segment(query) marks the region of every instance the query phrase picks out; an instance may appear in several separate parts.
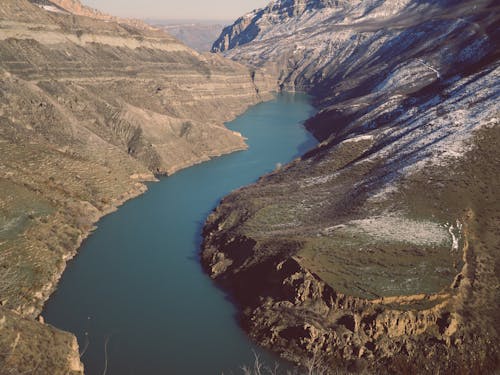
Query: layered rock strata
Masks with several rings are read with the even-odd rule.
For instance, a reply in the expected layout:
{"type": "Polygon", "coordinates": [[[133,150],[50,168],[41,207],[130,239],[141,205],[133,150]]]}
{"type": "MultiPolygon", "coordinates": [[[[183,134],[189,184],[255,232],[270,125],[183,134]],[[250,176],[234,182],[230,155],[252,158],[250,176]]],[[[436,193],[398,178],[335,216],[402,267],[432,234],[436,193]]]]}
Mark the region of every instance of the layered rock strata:
{"type": "Polygon", "coordinates": [[[160,31],[149,28],[135,28],[129,23],[98,17],[74,1],[49,1],[3,0],[0,11],[0,321],[8,322],[0,325],[0,373],[26,373],[30,371],[47,374],[81,372],[75,341],[68,335],[34,321],[54,288],[68,261],[100,217],[114,210],[125,201],[146,191],[145,181],[154,181],[157,174],[168,174],[219,155],[246,148],[243,137],[222,125],[252,105],[270,96],[269,90],[273,85],[262,76],[251,74],[248,68],[217,56],[201,55],[160,31]],[[87,17],[69,14],[79,8],[87,17]]]}
{"type": "Polygon", "coordinates": [[[493,373],[498,370],[500,337],[497,313],[500,306],[499,281],[499,204],[498,200],[500,157],[496,146],[500,136],[498,105],[500,80],[497,6],[492,2],[330,2],[274,1],[267,8],[247,15],[221,36],[230,43],[217,42],[213,47],[233,58],[272,70],[283,88],[306,90],[314,94],[321,111],[306,124],[321,141],[320,146],[289,165],[226,197],[208,220],[204,231],[203,262],[210,275],[230,292],[240,306],[242,324],[257,341],[296,362],[329,369],[346,366],[349,370],[382,373],[493,373]],[[260,29],[254,36],[250,24],[260,29]]]}

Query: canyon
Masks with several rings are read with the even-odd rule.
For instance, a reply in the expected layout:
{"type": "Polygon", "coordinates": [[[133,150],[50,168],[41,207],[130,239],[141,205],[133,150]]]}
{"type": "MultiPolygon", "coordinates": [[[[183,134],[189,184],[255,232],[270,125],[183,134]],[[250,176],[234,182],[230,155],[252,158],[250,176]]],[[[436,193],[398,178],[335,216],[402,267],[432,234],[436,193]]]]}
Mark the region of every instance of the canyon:
{"type": "Polygon", "coordinates": [[[75,337],[44,324],[40,313],[44,303],[55,288],[68,260],[74,256],[81,243],[92,231],[99,218],[113,211],[124,202],[145,192],[146,182],[218,156],[247,148],[243,137],[222,125],[252,105],[270,98],[275,85],[262,75],[252,75],[246,67],[218,56],[198,53],[182,44],[174,38],[139,21],[121,20],[84,7],[78,1],[5,0],[0,7],[0,344],[0,373],[30,373],[62,374],[83,372],[75,337]]]}
{"type": "Polygon", "coordinates": [[[321,111],[306,123],[308,128],[322,143],[297,160],[226,197],[208,219],[205,226],[202,262],[213,279],[233,296],[239,308],[241,324],[256,341],[295,362],[329,371],[336,369],[372,373],[412,373],[489,374],[499,370],[499,235],[498,231],[500,206],[498,199],[500,158],[496,146],[499,140],[499,26],[498,5],[491,1],[389,1],[273,0],[266,8],[249,12],[223,31],[211,50],[273,76],[283,90],[312,93],[321,111]]]}
{"type": "Polygon", "coordinates": [[[0,16],[0,373],[83,374],[76,337],[44,323],[41,311],[69,261],[100,218],[147,190],[146,183],[218,156],[247,148],[242,135],[223,126],[250,106],[269,99],[275,90],[308,92],[320,111],[305,124],[320,144],[297,159],[224,198],[205,223],[201,259],[204,269],[238,306],[240,324],[254,340],[290,361],[326,372],[489,374],[499,370],[500,332],[497,315],[500,304],[499,157],[499,7],[494,1],[408,0],[274,0],[266,7],[246,14],[224,29],[209,54],[200,54],[169,35],[138,20],[125,20],[93,10],[74,0],[2,0],[0,16]]]}

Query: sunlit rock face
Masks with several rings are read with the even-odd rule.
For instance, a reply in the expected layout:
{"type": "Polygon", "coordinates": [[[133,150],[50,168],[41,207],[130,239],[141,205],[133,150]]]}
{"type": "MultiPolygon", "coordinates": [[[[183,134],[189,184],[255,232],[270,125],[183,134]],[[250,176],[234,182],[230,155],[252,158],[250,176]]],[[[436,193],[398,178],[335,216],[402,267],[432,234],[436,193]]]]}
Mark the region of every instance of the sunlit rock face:
{"type": "Polygon", "coordinates": [[[493,1],[352,1],[346,2],[276,1],[237,20],[233,26],[225,29],[213,48],[228,57],[271,72],[283,90],[303,90],[313,94],[321,111],[306,124],[322,143],[298,160],[261,179],[257,184],[227,196],[206,223],[203,259],[210,275],[231,291],[240,305],[245,327],[259,342],[304,365],[313,359],[331,369],[341,365],[359,372],[366,367],[375,372],[434,373],[439,369],[445,373],[491,372],[498,364],[499,331],[495,322],[500,300],[498,286],[498,230],[500,206],[496,197],[500,159],[496,145],[500,138],[498,108],[500,71],[498,67],[498,15],[493,1]]]}

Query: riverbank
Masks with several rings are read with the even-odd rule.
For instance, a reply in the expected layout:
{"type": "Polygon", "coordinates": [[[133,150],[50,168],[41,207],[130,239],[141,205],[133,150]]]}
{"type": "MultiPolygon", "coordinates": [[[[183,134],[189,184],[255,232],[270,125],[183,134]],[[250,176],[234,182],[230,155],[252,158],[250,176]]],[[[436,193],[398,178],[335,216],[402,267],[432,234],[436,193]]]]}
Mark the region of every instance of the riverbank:
{"type": "MultiPolygon", "coordinates": [[[[78,354],[78,345],[75,338],[69,338],[68,334],[47,326],[46,331],[49,337],[61,337],[46,347],[53,349],[34,352],[30,348],[33,344],[42,345],[42,341],[37,343],[41,336],[35,332],[45,332],[39,325],[44,322],[43,316],[39,316],[45,303],[56,289],[69,261],[77,255],[82,244],[94,231],[98,222],[104,217],[114,212],[125,203],[145,193],[148,189],[146,183],[159,180],[151,173],[139,168],[139,173],[130,174],[128,181],[124,177],[119,185],[103,198],[98,199],[98,204],[75,200],[70,197],[64,198],[62,204],[54,203],[54,196],[47,205],[52,212],[29,210],[29,222],[0,244],[2,248],[4,263],[6,253],[18,258],[21,247],[29,251],[25,259],[19,259],[25,267],[31,263],[36,264],[37,272],[41,272],[45,279],[35,283],[17,283],[18,279],[27,280],[22,274],[5,281],[22,290],[21,296],[13,291],[7,295],[3,292],[0,310],[0,317],[11,323],[1,325],[3,338],[0,342],[1,348],[16,348],[4,351],[11,354],[0,355],[2,367],[15,369],[20,372],[29,371],[37,362],[40,369],[45,365],[52,374],[65,373],[69,369],[75,372],[81,371],[80,367],[75,365],[78,354]],[[69,354],[63,354],[70,359],[66,366],[64,361],[50,359],[53,355],[56,359],[64,352],[67,340],[71,341],[69,354]],[[26,361],[27,353],[34,358],[34,362],[26,361]],[[46,250],[41,253],[39,245],[46,245],[46,250]],[[22,334],[23,339],[19,345],[18,333],[22,334]],[[30,249],[37,249],[37,253],[30,253],[30,249]],[[16,316],[22,320],[16,323],[16,316]]],[[[216,157],[246,149],[246,147],[237,146],[214,152],[208,157],[204,154],[198,159],[193,159],[169,170],[169,175],[216,157]]],[[[19,188],[6,181],[1,185],[8,194],[16,194],[19,188]]],[[[52,181],[45,189],[67,190],[52,181]]],[[[28,191],[30,203],[36,205],[38,199],[28,191]]],[[[83,182],[81,169],[77,178],[78,182],[83,182]]],[[[101,174],[96,179],[107,178],[101,174]]],[[[11,175],[7,172],[8,181],[11,175]]]]}
{"type": "Polygon", "coordinates": [[[116,212],[102,219],[97,229],[84,244],[77,258],[71,262],[62,279],[57,291],[49,301],[43,313],[47,322],[77,335],[82,346],[87,348],[83,358],[88,374],[100,373],[102,366],[103,342],[109,334],[109,370],[119,373],[132,369],[140,373],[158,373],[165,369],[177,373],[214,373],[237,371],[242,365],[253,363],[253,350],[272,363],[275,359],[253,345],[240,328],[234,318],[236,311],[233,306],[202,271],[198,261],[201,226],[207,215],[224,195],[235,189],[248,184],[313,147],[316,142],[300,123],[314,114],[308,100],[304,96],[282,95],[274,100],[254,106],[227,126],[243,134],[249,145],[248,150],[231,154],[188,168],[149,186],[148,192],[127,203],[116,212]]]}
{"type": "Polygon", "coordinates": [[[498,107],[500,72],[498,66],[498,42],[494,30],[499,21],[491,1],[470,8],[471,2],[459,2],[450,8],[441,2],[414,3],[415,7],[383,0],[375,9],[360,1],[357,6],[343,8],[312,2],[294,2],[296,13],[273,5],[244,18],[246,31],[240,20],[221,37],[221,49],[232,38],[246,41],[225,53],[240,61],[251,61],[258,66],[279,65],[286,55],[293,61],[288,74],[279,73],[283,87],[308,88],[323,109],[305,125],[321,142],[318,147],[254,185],[228,195],[209,218],[204,229],[203,262],[210,275],[236,299],[247,332],[261,344],[300,364],[307,364],[314,358],[326,367],[326,373],[347,369],[357,372],[404,374],[466,373],[493,374],[499,370],[500,332],[496,323],[500,301],[498,257],[500,207],[498,200],[500,159],[496,147],[500,134],[498,107]],[[404,18],[420,20],[395,29],[385,27],[404,18]],[[306,24],[312,27],[303,32],[289,34],[288,29],[306,24]],[[352,16],[352,25],[343,23],[352,16]]]}
{"type": "MultiPolygon", "coordinates": [[[[7,38],[0,38],[0,79],[3,93],[0,97],[0,277],[0,314],[10,320],[19,317],[18,329],[15,323],[3,326],[0,344],[0,366],[27,373],[37,366],[41,373],[64,373],[68,355],[61,345],[48,345],[46,350],[35,350],[40,323],[34,320],[55,288],[68,260],[74,256],[83,240],[92,232],[96,222],[126,201],[143,193],[146,188],[145,182],[155,178],[152,174],[167,174],[221,154],[245,149],[244,138],[224,128],[223,123],[235,117],[252,105],[272,97],[273,83],[260,74],[252,76],[247,68],[216,56],[201,55],[155,29],[134,29],[129,25],[43,10],[28,0],[7,0],[2,3],[0,23],[7,38]]],[[[65,334],[45,326],[47,334],[65,341],[65,334]]]]}

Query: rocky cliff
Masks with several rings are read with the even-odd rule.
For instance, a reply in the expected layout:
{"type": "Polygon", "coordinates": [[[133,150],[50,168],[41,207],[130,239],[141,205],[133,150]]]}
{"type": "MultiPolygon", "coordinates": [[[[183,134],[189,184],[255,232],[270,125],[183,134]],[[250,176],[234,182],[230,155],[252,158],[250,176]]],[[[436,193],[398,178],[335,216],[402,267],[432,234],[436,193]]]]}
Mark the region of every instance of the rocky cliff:
{"type": "Polygon", "coordinates": [[[76,364],[78,358],[64,343],[73,341],[68,335],[31,320],[39,314],[45,301],[52,292],[68,261],[99,218],[125,201],[145,191],[144,181],[155,180],[154,174],[168,174],[219,155],[246,148],[242,135],[227,130],[222,124],[269,95],[270,86],[264,77],[250,73],[248,68],[217,56],[201,55],[160,31],[149,28],[135,28],[130,23],[99,17],[75,1],[3,0],[0,9],[0,334],[0,373],[35,373],[54,374],[82,371],[76,364]]]}
{"type": "Polygon", "coordinates": [[[272,38],[276,32],[295,37],[297,37],[296,32],[302,28],[301,22],[306,18],[309,26],[315,27],[319,18],[324,18],[324,13],[330,14],[332,9],[339,11],[344,11],[348,7],[350,3],[345,1],[331,0],[277,0],[270,2],[268,6],[262,9],[258,9],[248,13],[236,20],[234,24],[225,28],[219,37],[213,44],[212,52],[221,52],[228,51],[237,47],[258,41],[272,38]]]}
{"type": "Polygon", "coordinates": [[[498,104],[500,75],[499,8],[493,1],[386,1],[339,2],[301,1],[274,1],[266,8],[247,15],[225,30],[213,50],[223,50],[225,55],[270,70],[284,89],[312,92],[321,111],[306,125],[323,142],[300,159],[225,198],[208,220],[204,232],[203,262],[210,275],[233,295],[240,307],[242,323],[254,339],[294,361],[329,368],[344,367],[357,372],[367,369],[376,373],[494,373],[499,367],[500,334],[497,315],[500,306],[499,277],[499,203],[498,199],[500,158],[497,147],[500,137],[498,104]]]}

